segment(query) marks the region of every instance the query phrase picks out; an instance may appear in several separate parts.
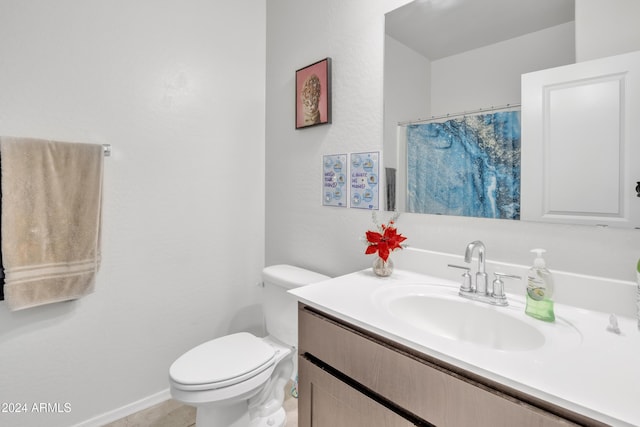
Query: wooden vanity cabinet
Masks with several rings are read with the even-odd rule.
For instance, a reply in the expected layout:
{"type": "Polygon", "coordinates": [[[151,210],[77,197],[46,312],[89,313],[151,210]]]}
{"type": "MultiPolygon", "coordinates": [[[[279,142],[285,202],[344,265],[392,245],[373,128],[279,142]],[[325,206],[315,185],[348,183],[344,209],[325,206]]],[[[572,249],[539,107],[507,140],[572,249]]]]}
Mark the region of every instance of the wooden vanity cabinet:
{"type": "Polygon", "coordinates": [[[598,426],[606,425],[585,417],[505,388],[408,348],[341,321],[300,303],[299,310],[299,427],[341,427],[412,426],[465,427],[470,426],[503,427],[552,427],[581,425],[598,426]]]}

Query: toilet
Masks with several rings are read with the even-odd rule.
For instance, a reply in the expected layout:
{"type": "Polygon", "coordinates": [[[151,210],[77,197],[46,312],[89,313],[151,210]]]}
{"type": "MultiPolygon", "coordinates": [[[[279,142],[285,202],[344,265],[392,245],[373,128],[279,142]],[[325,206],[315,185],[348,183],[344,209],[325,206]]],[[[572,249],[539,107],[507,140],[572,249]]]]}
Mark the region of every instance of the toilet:
{"type": "Polygon", "coordinates": [[[170,391],[173,399],[196,407],[196,427],[283,427],[286,423],[286,415],[282,407],[286,384],[294,375],[297,360],[295,348],[297,344],[297,299],[286,292],[290,289],[326,280],[328,276],[290,265],[273,265],[263,269],[263,307],[267,336],[260,338],[246,332],[231,334],[201,344],[183,354],[170,366],[169,373],[170,391]]]}

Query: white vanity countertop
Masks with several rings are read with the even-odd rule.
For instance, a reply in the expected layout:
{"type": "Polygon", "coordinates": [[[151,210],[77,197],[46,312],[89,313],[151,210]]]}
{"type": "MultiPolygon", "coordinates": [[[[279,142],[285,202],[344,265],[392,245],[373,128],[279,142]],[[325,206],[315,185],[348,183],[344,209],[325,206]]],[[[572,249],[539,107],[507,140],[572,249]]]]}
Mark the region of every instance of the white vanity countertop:
{"type": "Polygon", "coordinates": [[[379,278],[368,269],[289,291],[302,302],[343,320],[416,350],[505,385],[614,426],[640,426],[640,332],[635,319],[619,316],[617,320],[622,334],[608,333],[609,314],[559,304],[555,305],[556,323],[549,323],[530,318],[524,314],[524,298],[508,294],[509,307],[495,307],[473,302],[508,314],[532,325],[551,338],[539,349],[518,351],[503,351],[443,337],[413,326],[395,317],[380,305],[376,296],[383,292],[394,292],[394,288],[404,285],[436,284],[452,295],[457,295],[459,284],[453,281],[397,269],[389,278],[379,278]]]}

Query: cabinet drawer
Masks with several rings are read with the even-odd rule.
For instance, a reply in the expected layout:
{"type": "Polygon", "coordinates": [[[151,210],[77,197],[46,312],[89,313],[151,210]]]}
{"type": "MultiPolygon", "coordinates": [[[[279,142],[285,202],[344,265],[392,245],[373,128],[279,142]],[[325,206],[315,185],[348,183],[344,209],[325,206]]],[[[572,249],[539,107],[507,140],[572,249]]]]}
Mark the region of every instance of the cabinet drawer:
{"type": "Polygon", "coordinates": [[[299,391],[301,399],[299,403],[299,417],[298,421],[301,427],[370,427],[376,425],[381,425],[387,427],[407,427],[414,426],[414,424],[346,384],[305,359],[301,357],[299,365],[299,374],[300,378],[299,391]]]}
{"type": "Polygon", "coordinates": [[[411,413],[428,422],[443,427],[455,426],[528,427],[552,427],[577,425],[562,418],[455,374],[418,357],[403,352],[375,338],[358,331],[345,324],[325,317],[320,313],[308,310],[302,303],[299,312],[299,351],[301,355],[308,354],[411,413]]]}

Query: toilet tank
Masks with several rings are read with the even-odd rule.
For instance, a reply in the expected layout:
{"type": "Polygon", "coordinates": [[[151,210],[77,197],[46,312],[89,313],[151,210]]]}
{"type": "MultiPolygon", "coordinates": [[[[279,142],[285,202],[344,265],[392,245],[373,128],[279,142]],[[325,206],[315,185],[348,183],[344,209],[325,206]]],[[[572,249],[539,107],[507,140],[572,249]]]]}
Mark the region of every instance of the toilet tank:
{"type": "Polygon", "coordinates": [[[329,279],[329,277],[309,270],[289,265],[282,264],[265,267],[262,274],[264,290],[263,295],[263,307],[265,318],[266,331],[271,336],[291,346],[297,346],[297,299],[286,291],[288,290],[329,279]]]}

